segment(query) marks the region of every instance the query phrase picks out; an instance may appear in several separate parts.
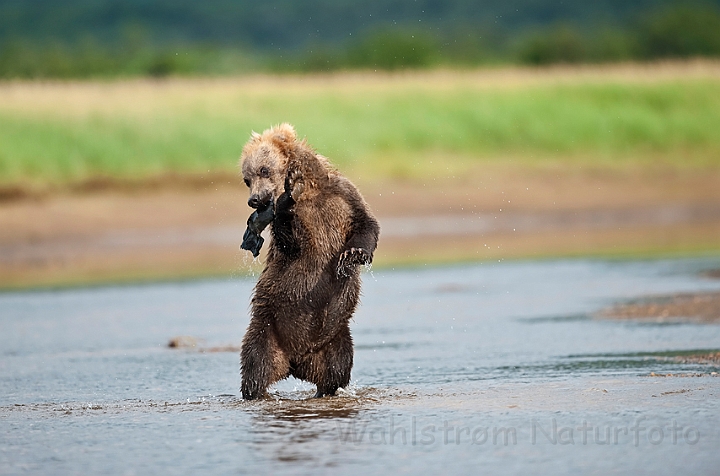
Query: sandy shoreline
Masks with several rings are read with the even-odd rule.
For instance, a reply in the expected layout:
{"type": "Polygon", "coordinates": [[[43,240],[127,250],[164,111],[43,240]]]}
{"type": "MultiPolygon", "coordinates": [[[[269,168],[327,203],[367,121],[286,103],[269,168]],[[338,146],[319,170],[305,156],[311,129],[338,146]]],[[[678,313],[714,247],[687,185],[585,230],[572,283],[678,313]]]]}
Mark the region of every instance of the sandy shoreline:
{"type": "MultiPolygon", "coordinates": [[[[720,323],[720,292],[708,292],[706,293],[687,293],[664,296],[650,297],[638,302],[620,304],[601,311],[597,316],[614,319],[633,319],[660,322],[671,322],[681,320],[688,320],[701,323],[720,323]]],[[[709,359],[717,362],[719,356],[713,354],[709,359]]]]}
{"type": "MultiPolygon", "coordinates": [[[[462,178],[439,178],[429,183],[408,181],[376,182],[366,179],[354,179],[383,225],[375,265],[381,267],[412,264],[550,256],[714,253],[720,249],[720,170],[592,170],[549,168],[533,170],[487,165],[462,178]]],[[[186,180],[133,188],[109,187],[0,201],[0,287],[9,288],[46,285],[255,273],[260,265],[238,249],[250,209],[245,204],[247,191],[229,176],[208,182],[186,180]]]]}

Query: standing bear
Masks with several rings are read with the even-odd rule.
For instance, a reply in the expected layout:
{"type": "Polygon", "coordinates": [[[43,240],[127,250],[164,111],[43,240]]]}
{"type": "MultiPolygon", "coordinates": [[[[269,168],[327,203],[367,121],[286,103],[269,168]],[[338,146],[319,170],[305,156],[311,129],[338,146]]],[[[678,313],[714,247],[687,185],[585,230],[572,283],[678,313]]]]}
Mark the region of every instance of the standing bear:
{"type": "Polygon", "coordinates": [[[271,225],[271,240],[264,268],[254,289],[250,324],[243,339],[241,352],[242,392],[243,399],[256,399],[264,396],[268,387],[279,380],[292,376],[314,383],[317,387],[316,397],[334,395],[337,389],[349,385],[353,356],[353,345],[348,324],[358,303],[361,285],[359,265],[371,263],[379,235],[379,225],[355,186],[332,167],[327,158],[318,154],[303,140],[299,140],[292,126],[283,123],[260,134],[254,133],[242,151],[241,164],[244,181],[250,191],[249,206],[256,209],[249,219],[243,247],[257,255],[263,242],[259,234],[266,225],[271,225]]]}

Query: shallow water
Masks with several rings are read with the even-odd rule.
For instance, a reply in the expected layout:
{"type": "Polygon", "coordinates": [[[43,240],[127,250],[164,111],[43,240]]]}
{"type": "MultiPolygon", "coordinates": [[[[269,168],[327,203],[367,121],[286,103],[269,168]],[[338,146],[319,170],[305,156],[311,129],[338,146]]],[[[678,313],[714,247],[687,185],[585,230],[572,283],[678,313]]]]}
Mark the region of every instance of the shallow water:
{"type": "Polygon", "coordinates": [[[0,294],[0,473],[107,474],[167,474],[272,472],[276,473],[397,471],[537,473],[615,472],[716,474],[720,463],[720,380],[717,367],[657,358],[684,350],[720,350],[720,325],[618,321],[593,318],[594,313],[607,305],[648,295],[720,289],[720,281],[700,277],[701,271],[720,267],[720,258],[622,262],[578,260],[484,264],[365,273],[363,301],[352,325],[356,354],[351,387],[337,397],[312,401],[313,385],[291,379],[274,386],[271,400],[247,403],[239,398],[239,359],[237,353],[166,348],[171,336],[194,336],[203,348],[238,345],[247,325],[252,279],[225,280],[0,294]]]}

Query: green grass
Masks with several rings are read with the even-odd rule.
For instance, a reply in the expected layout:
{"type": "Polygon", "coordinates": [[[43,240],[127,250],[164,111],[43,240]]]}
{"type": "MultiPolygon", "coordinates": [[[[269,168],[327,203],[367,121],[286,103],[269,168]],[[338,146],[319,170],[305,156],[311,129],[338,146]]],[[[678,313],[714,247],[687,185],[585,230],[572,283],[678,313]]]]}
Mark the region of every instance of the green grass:
{"type": "Polygon", "coordinates": [[[74,87],[101,88],[108,94],[90,95],[77,107],[67,108],[64,85],[28,86],[42,89],[40,97],[20,106],[5,100],[12,85],[0,85],[0,184],[49,183],[63,184],[100,176],[139,179],[169,172],[196,173],[237,170],[237,158],[252,129],[258,131],[278,122],[290,122],[319,151],[343,169],[352,169],[361,174],[432,174],[456,163],[462,166],[507,159],[535,165],[550,161],[595,164],[628,164],[661,161],[680,166],[720,166],[720,79],[680,79],[652,82],[612,80],[604,82],[534,83],[510,87],[428,79],[427,83],[372,79],[369,84],[349,79],[326,82],[298,77],[272,87],[257,81],[231,85],[191,80],[179,83],[137,83],[138,97],[134,95],[132,83],[85,83],[74,87]]]}

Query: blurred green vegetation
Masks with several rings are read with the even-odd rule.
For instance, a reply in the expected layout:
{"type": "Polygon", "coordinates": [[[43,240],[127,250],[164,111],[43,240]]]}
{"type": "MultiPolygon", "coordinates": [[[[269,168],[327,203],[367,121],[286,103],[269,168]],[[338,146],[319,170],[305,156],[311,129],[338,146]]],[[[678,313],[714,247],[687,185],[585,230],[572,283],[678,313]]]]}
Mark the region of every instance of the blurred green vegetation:
{"type": "Polygon", "coordinates": [[[689,79],[641,83],[609,81],[603,83],[527,84],[511,88],[462,82],[452,85],[442,76],[400,86],[391,79],[373,79],[364,83],[350,76],[332,82],[277,79],[253,83],[195,82],[88,83],[72,86],[74,97],[84,98],[73,108],[67,108],[68,85],[16,85],[11,92],[18,98],[18,88],[28,88],[23,97],[5,108],[0,100],[0,177],[3,185],[32,183],[59,184],[76,182],[99,176],[141,179],[169,173],[202,173],[221,171],[236,173],[238,155],[251,130],[260,131],[273,124],[288,121],[320,151],[345,170],[352,169],[356,175],[378,178],[414,176],[424,178],[486,161],[513,159],[537,165],[546,162],[625,165],[666,162],[674,166],[720,165],[720,81],[689,79]]]}
{"type": "Polygon", "coordinates": [[[720,10],[712,6],[691,4],[667,7],[658,11],[646,11],[633,26],[627,29],[609,28],[585,32],[571,25],[561,24],[530,35],[515,45],[517,57],[522,63],[535,64],[604,62],[660,59],[667,58],[716,57],[720,56],[720,10]]]}
{"type": "Polygon", "coordinates": [[[0,77],[11,78],[80,78],[130,76],[140,76],[163,77],[170,75],[202,75],[233,74],[243,71],[262,70],[261,62],[253,55],[234,48],[221,49],[210,46],[190,45],[171,47],[138,47],[115,48],[105,47],[91,41],[72,46],[58,42],[40,45],[19,41],[13,41],[5,44],[0,50],[0,77]]]}
{"type": "Polygon", "coordinates": [[[377,14],[359,12],[352,3],[325,4],[322,0],[305,1],[290,5],[275,0],[262,9],[261,4],[233,5],[214,0],[203,7],[182,1],[172,5],[130,2],[123,9],[101,0],[74,0],[65,7],[71,11],[63,15],[62,7],[43,0],[27,1],[26,10],[19,8],[22,3],[0,0],[0,78],[84,78],[91,77],[241,74],[251,72],[303,72],[357,69],[394,70],[405,68],[452,67],[491,64],[514,64],[596,63],[669,58],[720,57],[720,7],[717,3],[635,0],[621,8],[612,2],[588,2],[566,7],[555,1],[514,0],[503,6],[502,2],[489,2],[483,9],[469,0],[453,0],[443,7],[425,1],[413,18],[411,8],[398,0],[381,9],[382,4],[372,0],[366,7],[377,14]],[[494,24],[479,16],[482,11],[501,13],[515,5],[525,8],[503,24],[497,14],[494,24]],[[48,15],[55,11],[58,21],[26,12],[34,1],[48,15]],[[73,26],[75,21],[82,29],[76,36],[59,29],[73,26]],[[95,20],[90,26],[81,23],[86,16],[95,20]],[[324,18],[334,11],[337,19],[324,18]],[[243,28],[250,37],[242,37],[243,28]]]}

